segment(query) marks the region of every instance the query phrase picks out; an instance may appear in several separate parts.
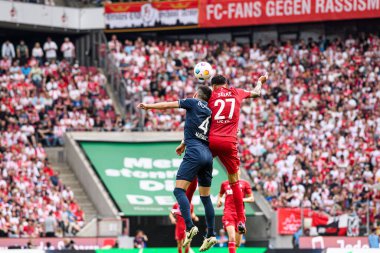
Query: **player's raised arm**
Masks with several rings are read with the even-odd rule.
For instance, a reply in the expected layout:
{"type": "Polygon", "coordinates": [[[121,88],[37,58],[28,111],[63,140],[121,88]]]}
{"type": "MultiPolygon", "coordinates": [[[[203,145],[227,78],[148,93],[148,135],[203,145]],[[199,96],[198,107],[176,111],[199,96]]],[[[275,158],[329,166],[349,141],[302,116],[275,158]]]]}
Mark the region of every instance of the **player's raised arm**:
{"type": "Polygon", "coordinates": [[[163,110],[168,109],[179,108],[179,102],[177,101],[173,101],[175,102],[163,102],[151,104],[141,103],[137,106],[137,108],[146,110],[153,109],[158,109],[163,110]]]}
{"type": "Polygon", "coordinates": [[[268,73],[264,74],[266,75],[260,77],[255,88],[251,91],[250,98],[254,98],[262,96],[261,95],[261,88],[264,83],[268,80],[268,73]]]}

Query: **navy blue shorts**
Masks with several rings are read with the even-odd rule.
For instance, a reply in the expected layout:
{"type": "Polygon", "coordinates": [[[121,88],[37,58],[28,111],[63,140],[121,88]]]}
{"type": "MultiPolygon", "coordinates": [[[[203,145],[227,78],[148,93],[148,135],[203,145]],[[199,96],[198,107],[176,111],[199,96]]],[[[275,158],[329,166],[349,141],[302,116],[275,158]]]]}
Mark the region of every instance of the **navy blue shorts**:
{"type": "Polygon", "coordinates": [[[207,187],[211,186],[212,179],[213,163],[213,158],[211,152],[206,144],[201,144],[197,145],[189,145],[186,147],[186,151],[182,162],[177,173],[176,180],[184,180],[192,182],[195,177],[198,177],[198,182],[199,186],[207,187]]]}

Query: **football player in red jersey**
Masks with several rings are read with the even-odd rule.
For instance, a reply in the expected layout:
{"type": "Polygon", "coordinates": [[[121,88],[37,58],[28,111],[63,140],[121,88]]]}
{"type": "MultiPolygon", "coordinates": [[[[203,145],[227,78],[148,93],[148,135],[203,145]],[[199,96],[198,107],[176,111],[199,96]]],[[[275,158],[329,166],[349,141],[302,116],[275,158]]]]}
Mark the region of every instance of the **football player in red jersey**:
{"type": "Polygon", "coordinates": [[[256,86],[253,90],[249,91],[233,87],[229,87],[227,79],[221,75],[216,75],[211,79],[211,83],[213,90],[211,97],[209,100],[209,107],[212,112],[212,118],[209,136],[209,147],[214,157],[218,157],[228,172],[228,179],[233,195],[238,221],[237,227],[240,234],[246,233],[245,221],[245,217],[242,192],[239,186],[239,169],[240,161],[238,156],[237,139],[238,126],[240,115],[240,108],[243,100],[249,98],[256,98],[261,96],[261,88],[268,78],[268,73],[264,76],[261,76],[258,81],[256,86]]]}
{"type": "MultiPolygon", "coordinates": [[[[217,203],[217,207],[221,207],[223,204],[223,196],[225,196],[223,217],[222,220],[224,228],[227,232],[229,241],[228,240],[228,245],[229,253],[236,253],[236,248],[239,247],[242,239],[243,234],[238,233],[238,216],[237,216],[233,194],[229,181],[224,181],[221,185],[220,191],[218,197],[217,203]]],[[[244,180],[239,180],[238,183],[244,197],[242,202],[250,202],[250,203],[254,202],[254,199],[250,183],[244,180]]]]}
{"type": "MultiPolygon", "coordinates": [[[[186,236],[186,227],[185,222],[181,214],[178,203],[175,203],[172,208],[171,212],[169,213],[169,217],[171,221],[171,223],[175,225],[175,239],[177,242],[178,253],[182,253],[182,249],[184,240],[186,236]]],[[[190,206],[192,219],[197,222],[199,219],[195,214],[193,205],[191,204],[190,206]]],[[[185,249],[185,253],[188,253],[190,249],[190,245],[189,243],[185,249]]]]}

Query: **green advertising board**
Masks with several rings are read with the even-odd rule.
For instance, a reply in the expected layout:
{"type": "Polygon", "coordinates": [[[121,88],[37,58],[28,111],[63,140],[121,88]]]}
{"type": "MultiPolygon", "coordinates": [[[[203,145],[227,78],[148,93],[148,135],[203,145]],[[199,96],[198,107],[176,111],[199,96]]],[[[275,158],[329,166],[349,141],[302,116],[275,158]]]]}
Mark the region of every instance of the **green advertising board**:
{"type": "MultiPolygon", "coordinates": [[[[109,142],[79,142],[82,148],[102,182],[119,208],[125,215],[134,216],[167,216],[176,200],[171,192],[174,190],[176,173],[181,162],[181,157],[177,156],[175,152],[178,142],[121,143],[109,142]]],[[[211,198],[215,206],[221,183],[227,179],[227,174],[220,164],[214,159],[213,182],[211,192],[211,198]]],[[[197,191],[193,199],[194,210],[197,215],[204,215],[204,210],[197,191]]],[[[216,215],[222,215],[223,208],[215,208],[216,215]]],[[[253,214],[253,209],[247,205],[247,215],[253,214]]]]}
{"type": "MultiPolygon", "coordinates": [[[[100,249],[96,250],[96,253],[178,253],[178,252],[177,248],[144,248],[142,249],[100,249]]],[[[254,248],[242,247],[237,250],[238,253],[264,253],[266,252],[266,248],[254,248]]],[[[207,252],[212,253],[225,253],[229,250],[226,248],[218,248],[214,247],[207,251],[207,252]]],[[[198,253],[199,251],[198,247],[193,247],[190,252],[198,253]]]]}

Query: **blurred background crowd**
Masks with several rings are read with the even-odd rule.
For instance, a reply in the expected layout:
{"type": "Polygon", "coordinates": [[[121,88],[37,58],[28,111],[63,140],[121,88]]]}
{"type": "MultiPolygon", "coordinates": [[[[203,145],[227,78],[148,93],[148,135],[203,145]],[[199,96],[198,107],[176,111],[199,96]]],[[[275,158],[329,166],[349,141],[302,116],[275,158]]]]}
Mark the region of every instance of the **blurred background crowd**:
{"type": "MultiPolygon", "coordinates": [[[[242,106],[240,122],[239,144],[242,166],[248,173],[254,184],[254,188],[263,193],[274,208],[280,207],[306,207],[336,215],[351,211],[352,206],[365,223],[367,208],[371,210],[371,222],[380,217],[380,193],[371,186],[380,182],[380,42],[379,37],[373,34],[362,34],[357,37],[349,36],[345,39],[328,40],[321,36],[319,40],[283,41],[273,41],[268,44],[240,45],[234,42],[215,43],[201,40],[167,42],[141,39],[120,41],[114,35],[108,44],[113,58],[122,71],[131,93],[143,92],[143,102],[148,103],[175,100],[191,96],[197,83],[192,74],[192,68],[197,61],[205,60],[212,63],[217,73],[225,75],[229,79],[232,86],[247,89],[253,88],[259,76],[268,71],[271,79],[264,87],[262,98],[252,101],[247,99],[242,106]]],[[[145,114],[143,125],[145,131],[183,131],[184,112],[163,113],[159,111],[150,111],[145,114]]]]}
{"type": "Polygon", "coordinates": [[[53,169],[49,163],[44,147],[63,145],[63,132],[75,130],[86,131],[117,131],[117,116],[105,89],[105,77],[95,68],[82,67],[75,63],[75,46],[66,37],[60,47],[48,37],[45,42],[38,43],[32,48],[28,48],[25,42],[21,41],[16,45],[7,40],[1,44],[0,75],[0,196],[0,236],[19,237],[33,237],[49,235],[49,232],[57,236],[72,235],[79,231],[83,225],[84,213],[78,205],[71,190],[61,183],[58,172],[53,169]],[[59,60],[56,55],[62,55],[59,60]]]}

